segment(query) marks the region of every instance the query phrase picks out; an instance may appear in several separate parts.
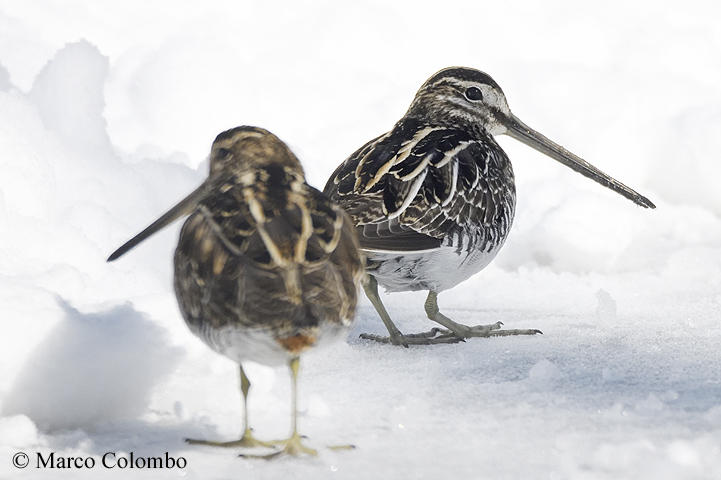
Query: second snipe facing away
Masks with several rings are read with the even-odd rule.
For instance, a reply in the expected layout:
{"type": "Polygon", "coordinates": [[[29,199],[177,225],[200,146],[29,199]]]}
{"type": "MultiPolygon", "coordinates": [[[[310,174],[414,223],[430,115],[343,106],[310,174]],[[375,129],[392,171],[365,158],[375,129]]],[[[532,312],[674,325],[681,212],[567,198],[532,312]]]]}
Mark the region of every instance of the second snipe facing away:
{"type": "Polygon", "coordinates": [[[364,338],[401,345],[457,342],[467,337],[541,333],[537,330],[500,330],[501,323],[471,327],[456,323],[439,311],[436,294],[453,287],[480,271],[490,263],[506,240],[514,217],[516,196],[513,170],[508,157],[494,139],[495,135],[506,134],[646,208],[656,208],[651,201],[527,126],[511,112],[502,90],[490,76],[478,70],[457,67],[440,70],[421,86],[407,112],[390,131],[368,142],[340,165],[327,182],[324,192],[350,215],[359,232],[361,248],[367,253],[368,280],[363,287],[389,332],[389,338],[363,334],[364,338]],[[421,334],[403,335],[391,320],[377,293],[378,283],[390,291],[429,290],[425,308],[428,318],[444,326],[421,334]]]}
{"type": "Polygon", "coordinates": [[[241,440],[226,442],[188,440],[189,443],[225,447],[261,447],[284,446],[283,450],[266,456],[316,454],[315,450],[305,447],[297,430],[297,381],[300,355],[312,349],[346,338],[353,324],[359,283],[363,273],[361,256],[354,226],[340,208],[330,203],[322,193],[306,184],[300,162],[283,142],[267,131],[256,127],[239,127],[219,134],[212,145],[209,177],[203,184],[159,219],[112,254],[108,260],[114,260],[154,233],[182,216],[189,215],[181,231],[174,259],[174,286],[181,313],[191,331],[217,352],[238,363],[245,411],[245,426],[241,440]],[[250,384],[241,365],[248,360],[267,365],[289,364],[293,382],[292,397],[293,422],[291,438],[276,442],[262,442],[253,437],[248,423],[247,398],[250,384]]]}

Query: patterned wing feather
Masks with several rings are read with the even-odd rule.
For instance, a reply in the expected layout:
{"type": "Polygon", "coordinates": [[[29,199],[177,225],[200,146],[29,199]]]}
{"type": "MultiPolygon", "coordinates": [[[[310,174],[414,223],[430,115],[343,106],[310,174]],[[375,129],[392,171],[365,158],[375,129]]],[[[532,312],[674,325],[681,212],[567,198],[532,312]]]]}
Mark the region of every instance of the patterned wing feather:
{"type": "Polygon", "coordinates": [[[515,206],[515,197],[512,168],[506,156],[490,136],[478,136],[474,138],[470,132],[447,128],[425,126],[412,118],[402,120],[392,131],[366,144],[339,167],[326,185],[325,192],[333,200],[341,204],[359,228],[361,246],[368,250],[391,251],[418,251],[438,248],[446,238],[462,231],[467,235],[482,237],[493,235],[485,230],[498,229],[505,231],[509,228],[515,206]]]}
{"type": "Polygon", "coordinates": [[[262,182],[234,183],[238,180],[217,187],[222,192],[207,199],[193,212],[183,227],[175,257],[176,279],[175,287],[183,315],[191,326],[211,325],[217,327],[234,322],[257,328],[277,328],[286,325],[288,332],[279,331],[278,336],[292,336],[297,329],[312,327],[322,321],[349,323],[355,310],[358,280],[363,272],[357,239],[352,225],[340,208],[330,204],[324,195],[296,178],[289,177],[270,191],[262,182]]]}

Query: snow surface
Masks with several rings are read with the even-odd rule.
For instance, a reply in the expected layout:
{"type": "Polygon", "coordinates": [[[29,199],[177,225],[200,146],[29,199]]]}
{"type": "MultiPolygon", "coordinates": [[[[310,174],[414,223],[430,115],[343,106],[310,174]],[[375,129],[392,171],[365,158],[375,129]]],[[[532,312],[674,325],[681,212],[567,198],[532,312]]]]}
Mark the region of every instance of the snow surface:
{"type": "MultiPolygon", "coordinates": [[[[388,2],[197,2],[0,0],[0,416],[0,478],[249,478],[721,479],[721,21],[721,10],[714,1],[624,1],[388,2]],[[403,114],[417,88],[435,71],[453,64],[483,69],[502,85],[514,112],[530,125],[654,200],[658,210],[644,210],[518,143],[501,137],[517,174],[518,213],[510,238],[495,262],[476,277],[439,296],[442,310],[457,321],[471,324],[503,321],[507,328],[540,328],[544,336],[469,340],[465,344],[404,349],[358,341],[358,333],[385,331],[368,301],[361,303],[358,325],[348,342],[302,358],[300,430],[322,451],[318,458],[267,462],[236,458],[236,452],[185,445],[183,437],[236,439],[243,419],[235,364],[213,353],[186,330],[171,289],[171,261],[179,224],[148,241],[121,260],[107,265],[107,255],[192,190],[206,176],[208,149],[217,132],[245,123],[266,127],[288,142],[304,163],[310,184],[320,187],[339,162],[367,140],[387,130],[403,114]],[[169,455],[188,459],[184,470],[104,470],[99,459],[105,452],[139,456],[169,455]],[[94,469],[36,469],[36,453],[97,458],[94,469]],[[14,469],[11,457],[22,450],[31,457],[28,469],[14,469]],[[321,447],[351,442],[358,448],[343,453],[321,447]]],[[[289,430],[289,377],[286,371],[249,364],[251,421],[258,438],[283,438],[289,430]]],[[[423,292],[383,297],[403,332],[429,328],[422,311],[423,292]]]]}

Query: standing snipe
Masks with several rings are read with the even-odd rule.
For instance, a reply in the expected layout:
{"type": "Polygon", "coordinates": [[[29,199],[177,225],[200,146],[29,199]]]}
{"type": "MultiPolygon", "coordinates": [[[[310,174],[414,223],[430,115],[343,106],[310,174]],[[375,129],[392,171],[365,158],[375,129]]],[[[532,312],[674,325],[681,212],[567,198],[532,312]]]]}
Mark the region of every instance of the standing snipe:
{"type": "Polygon", "coordinates": [[[214,350],[239,364],[245,411],[245,428],[241,440],[229,442],[188,441],[195,444],[231,447],[271,446],[254,438],[248,425],[247,397],[250,384],[241,365],[248,360],[268,365],[289,364],[292,375],[293,426],[291,438],[273,444],[285,444],[284,450],[267,456],[308,454],[315,455],[315,451],[302,445],[297,428],[297,380],[300,354],[345,338],[352,326],[362,271],[362,261],[354,227],[340,208],[330,203],[324,195],[307,184],[299,161],[283,142],[266,130],[253,127],[239,127],[219,134],[212,145],[209,177],[203,184],[159,219],[111,255],[109,261],[114,260],[157,231],[182,216],[189,215],[182,229],[174,260],[175,291],[181,312],[190,330],[214,350]]]}
{"type": "Polygon", "coordinates": [[[399,345],[455,342],[467,337],[541,333],[536,330],[500,330],[501,323],[471,327],[456,323],[440,312],[437,303],[437,293],[453,287],[486,267],[496,255],[506,240],[514,217],[516,198],[514,175],[509,159],[494,139],[494,135],[506,134],[547,155],[644,207],[655,208],[649,200],[527,126],[511,113],[502,90],[490,76],[477,70],[466,68],[447,68],[435,74],[422,85],[404,117],[387,133],[367,143],[342,163],[328,180],[324,192],[350,215],[359,233],[361,248],[366,252],[368,277],[363,288],[388,329],[390,336],[362,335],[367,338],[399,345]],[[403,335],[393,323],[377,294],[378,283],[390,291],[429,290],[425,308],[428,318],[442,325],[446,330],[436,328],[424,334],[403,335]]]}

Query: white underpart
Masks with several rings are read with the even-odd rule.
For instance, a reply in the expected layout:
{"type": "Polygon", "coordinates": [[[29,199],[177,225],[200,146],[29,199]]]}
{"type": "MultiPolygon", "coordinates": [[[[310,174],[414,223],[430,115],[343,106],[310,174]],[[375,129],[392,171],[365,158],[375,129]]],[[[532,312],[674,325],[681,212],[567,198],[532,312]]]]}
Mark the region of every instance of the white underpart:
{"type": "Polygon", "coordinates": [[[445,244],[439,248],[434,250],[415,253],[410,252],[402,254],[394,253],[366,252],[370,261],[381,261],[385,262],[378,268],[370,272],[385,289],[389,292],[428,290],[439,292],[452,288],[484,269],[495,257],[502,246],[502,242],[489,251],[475,249],[467,250],[466,245],[468,238],[464,236],[459,249],[457,238],[449,245],[445,244]]]}
{"type": "MultiPolygon", "coordinates": [[[[265,329],[259,329],[237,328],[233,326],[227,326],[219,329],[207,329],[200,331],[191,330],[216,352],[238,363],[246,361],[251,361],[269,366],[276,366],[286,364],[294,355],[285,350],[265,329]]],[[[313,346],[314,351],[342,340],[349,333],[350,321],[343,324],[332,325],[327,324],[318,329],[319,336],[313,346]]]]}

